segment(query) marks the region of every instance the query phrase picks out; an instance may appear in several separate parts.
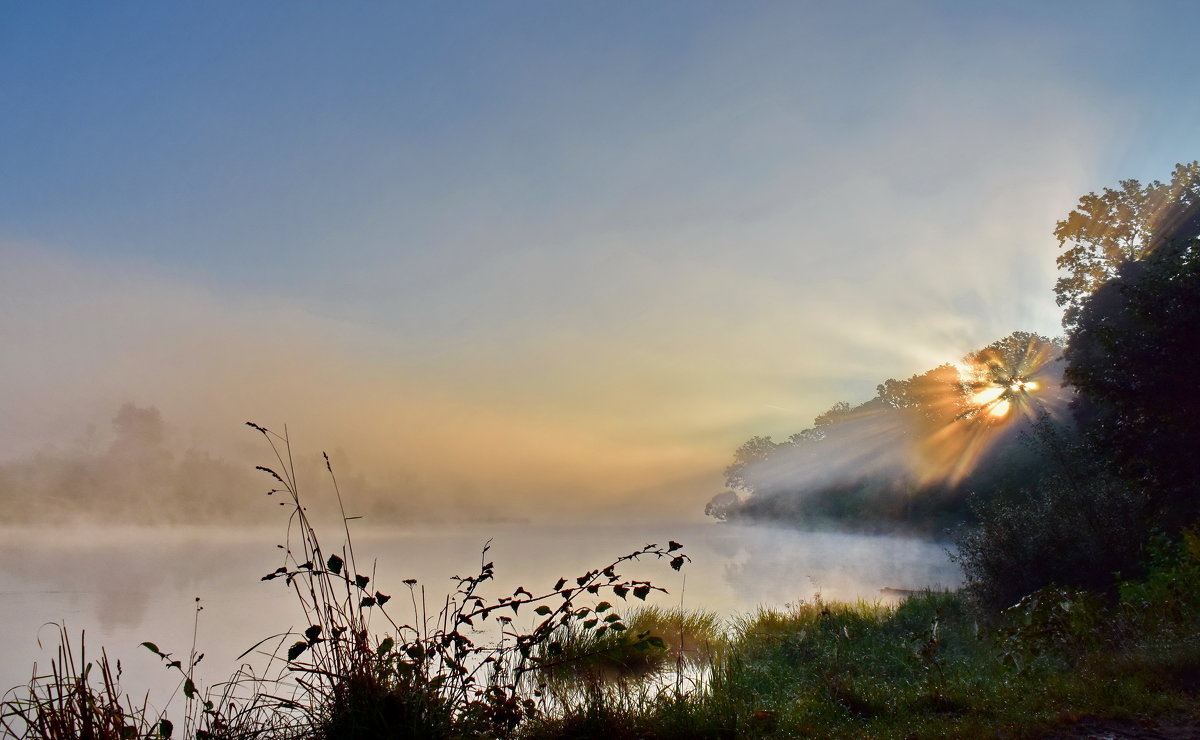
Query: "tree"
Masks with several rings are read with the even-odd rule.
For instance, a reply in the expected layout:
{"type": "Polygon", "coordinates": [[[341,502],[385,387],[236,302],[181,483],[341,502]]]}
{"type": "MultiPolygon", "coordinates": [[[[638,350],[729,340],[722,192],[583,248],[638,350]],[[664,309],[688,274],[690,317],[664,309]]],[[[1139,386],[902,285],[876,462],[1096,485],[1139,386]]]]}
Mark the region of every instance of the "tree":
{"type": "Polygon", "coordinates": [[[725,469],[726,485],[731,488],[753,491],[754,487],[750,479],[750,472],[754,465],[765,461],[776,451],[780,444],[773,441],[770,436],[754,436],[740,447],[735,453],[733,463],[725,469]]]}
{"type": "Polygon", "coordinates": [[[1195,381],[1195,362],[1200,351],[1200,239],[1168,239],[1140,259],[1126,261],[1118,267],[1114,277],[1081,303],[1065,354],[1067,379],[1079,392],[1073,411],[1085,434],[1099,447],[1121,475],[1146,487],[1161,522],[1170,527],[1188,523],[1200,513],[1200,408],[1195,381]]]}
{"type": "Polygon", "coordinates": [[[1057,304],[1064,307],[1063,325],[1069,329],[1076,324],[1082,302],[1102,285],[1116,277],[1119,266],[1125,261],[1142,259],[1152,249],[1170,238],[1195,237],[1200,231],[1200,162],[1176,165],[1169,184],[1153,181],[1144,186],[1136,179],[1122,180],[1117,189],[1105,188],[1101,194],[1091,193],[1081,197],[1075,210],[1057,224],[1054,233],[1064,252],[1057,259],[1058,268],[1067,273],[1056,282],[1057,304]]]}

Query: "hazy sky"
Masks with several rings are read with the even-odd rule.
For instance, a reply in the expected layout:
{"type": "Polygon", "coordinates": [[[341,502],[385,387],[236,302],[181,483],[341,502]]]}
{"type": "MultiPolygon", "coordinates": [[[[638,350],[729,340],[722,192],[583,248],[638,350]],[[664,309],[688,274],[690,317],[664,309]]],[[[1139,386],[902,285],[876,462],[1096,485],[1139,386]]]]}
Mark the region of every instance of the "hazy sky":
{"type": "Polygon", "coordinates": [[[539,505],[700,514],[734,448],[750,435],[797,432],[837,400],[866,401],[879,381],[925,370],[1018,329],[1057,334],[1052,227],[1082,194],[1127,178],[1167,178],[1174,163],[1200,158],[1200,79],[1193,72],[1200,5],[1189,2],[704,3],[679,2],[320,3],[316,2],[4,3],[0,15],[0,457],[78,440],[90,423],[103,430],[122,401],[158,406],[182,443],[209,448],[257,444],[241,421],[290,427],[303,450],[340,449],[359,470],[436,492],[539,505]]]}

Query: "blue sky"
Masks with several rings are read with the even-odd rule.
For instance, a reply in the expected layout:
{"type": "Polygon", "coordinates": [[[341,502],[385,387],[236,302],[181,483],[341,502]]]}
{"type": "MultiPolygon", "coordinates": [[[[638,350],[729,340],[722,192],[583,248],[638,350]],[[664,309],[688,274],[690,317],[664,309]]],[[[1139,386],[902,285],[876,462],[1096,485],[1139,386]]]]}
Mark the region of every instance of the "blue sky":
{"type": "Polygon", "coordinates": [[[315,444],[355,450],[364,468],[477,491],[574,490],[582,502],[603,492],[684,509],[708,498],[732,449],[751,433],[790,434],[837,400],[864,401],[879,381],[921,371],[1018,329],[1055,333],[1053,225],[1082,194],[1128,178],[1167,178],[1173,163],[1199,157],[1200,82],[1190,73],[1200,6],[1189,3],[614,3],[65,3],[7,3],[0,12],[0,279],[5,383],[0,438],[15,454],[68,438],[87,423],[103,424],[122,400],[158,405],[195,445],[235,434],[237,421],[292,422],[315,444]]]}

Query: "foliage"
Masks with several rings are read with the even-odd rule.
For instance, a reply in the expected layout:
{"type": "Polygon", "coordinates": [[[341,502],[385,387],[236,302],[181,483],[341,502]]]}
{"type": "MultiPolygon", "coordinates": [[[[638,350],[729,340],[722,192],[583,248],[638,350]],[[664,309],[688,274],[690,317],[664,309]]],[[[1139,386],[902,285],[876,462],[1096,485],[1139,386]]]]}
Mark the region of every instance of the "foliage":
{"type": "MultiPolygon", "coordinates": [[[[413,612],[411,622],[396,621],[387,606],[393,597],[380,591],[359,568],[347,524],[345,546],[336,554],[324,551],[299,496],[287,438],[251,423],[271,444],[280,468],[260,468],[273,478],[291,510],[290,531],[282,565],[262,580],[280,580],[295,593],[309,625],[286,652],[287,671],[297,677],[297,693],[280,704],[280,709],[300,711],[318,738],[509,736],[521,722],[541,710],[528,691],[548,666],[562,664],[563,647],[555,638],[565,632],[595,639],[629,630],[607,600],[591,605],[582,602],[602,597],[645,600],[650,593],[665,591],[649,582],[624,578],[616,569],[629,562],[644,558],[666,559],[676,571],[688,560],[674,541],[663,547],[651,544],[570,580],[563,578],[540,595],[518,586],[510,596],[486,597],[480,587],[494,579],[495,565],[486,559],[489,546],[484,546],[478,574],[456,577],[457,587],[431,619],[423,602],[418,606],[416,580],[406,580],[413,612]],[[387,622],[384,638],[372,638],[372,615],[387,622]],[[516,619],[522,609],[536,617],[530,629],[518,629],[516,619]],[[496,641],[478,642],[479,631],[491,628],[496,641]]],[[[636,647],[653,647],[656,641],[642,634],[631,643],[636,647]]],[[[326,457],[327,467],[341,508],[341,496],[326,457]]]]}
{"type": "Polygon", "coordinates": [[[1133,574],[1138,568],[1140,548],[1147,533],[1139,513],[1144,501],[1134,490],[1095,467],[1054,473],[1043,478],[1037,489],[1024,489],[1014,497],[997,497],[988,502],[977,502],[977,525],[961,530],[956,540],[957,550],[953,557],[964,570],[964,590],[984,614],[992,614],[1013,604],[1026,595],[1049,586],[1070,587],[1111,593],[1115,586],[1115,573],[1133,574]]]}
{"type": "Polygon", "coordinates": [[[1200,483],[1200,457],[1195,454],[1200,435],[1200,416],[1191,400],[1194,361],[1200,342],[1200,240],[1167,242],[1139,260],[1121,264],[1111,281],[1102,286],[1081,305],[1066,353],[1066,376],[1080,393],[1074,411],[1082,428],[1097,447],[1102,448],[1120,475],[1152,492],[1154,510],[1149,513],[1170,529],[1176,529],[1200,515],[1200,503],[1195,494],[1200,483]]]}
{"type": "MultiPolygon", "coordinates": [[[[672,668],[704,665],[720,648],[724,641],[717,617],[713,612],[690,611],[649,606],[633,609],[623,620],[613,612],[601,618],[608,623],[623,622],[627,629],[598,634],[582,625],[573,623],[560,627],[549,644],[541,651],[545,659],[541,666],[542,674],[558,685],[595,685],[603,682],[646,679],[672,668]]],[[[612,607],[603,601],[596,609],[602,614],[612,607]]]]}
{"type": "Polygon", "coordinates": [[[1197,664],[1193,652],[1185,659],[1145,647],[1158,635],[1144,635],[1121,644],[1108,639],[1119,625],[1094,596],[1070,592],[1055,600],[1048,592],[1036,605],[1030,604],[1030,620],[1019,610],[1008,613],[994,631],[979,628],[961,595],[946,593],[920,593],[893,607],[867,603],[833,604],[817,600],[780,609],[763,609],[734,622],[726,648],[715,654],[702,682],[693,689],[648,693],[640,689],[599,692],[557,714],[538,716],[526,729],[526,738],[691,738],[846,737],[884,738],[1035,737],[1069,735],[1083,717],[1132,718],[1149,711],[1160,715],[1195,707],[1185,688],[1160,682],[1160,670],[1197,664]],[[1019,661],[1010,659],[1016,639],[1030,648],[1019,661]]]}
{"type": "Polygon", "coordinates": [[[1076,326],[1084,300],[1116,276],[1123,262],[1142,260],[1163,240],[1194,237],[1200,234],[1200,162],[1176,165],[1169,183],[1153,181],[1145,185],[1134,179],[1122,180],[1116,189],[1106,187],[1101,194],[1090,193],[1080,198],[1078,205],[1066,218],[1058,222],[1054,233],[1064,251],[1057,259],[1058,268],[1066,274],[1057,281],[1055,288],[1058,304],[1064,307],[1064,325],[1069,328],[1076,326]]]}
{"type": "Polygon", "coordinates": [[[1100,646],[1105,619],[1101,600],[1096,594],[1082,589],[1057,586],[1044,586],[1021,598],[1018,602],[1004,610],[998,635],[1002,660],[1020,671],[1028,670],[1037,658],[1048,655],[1073,660],[1100,646]]]}
{"type": "Polygon", "coordinates": [[[1179,627],[1195,629],[1189,621],[1200,613],[1200,536],[1194,530],[1184,530],[1178,542],[1173,542],[1161,531],[1152,534],[1147,549],[1147,573],[1143,580],[1122,581],[1119,588],[1120,600],[1144,627],[1150,621],[1153,627],[1179,627]]]}

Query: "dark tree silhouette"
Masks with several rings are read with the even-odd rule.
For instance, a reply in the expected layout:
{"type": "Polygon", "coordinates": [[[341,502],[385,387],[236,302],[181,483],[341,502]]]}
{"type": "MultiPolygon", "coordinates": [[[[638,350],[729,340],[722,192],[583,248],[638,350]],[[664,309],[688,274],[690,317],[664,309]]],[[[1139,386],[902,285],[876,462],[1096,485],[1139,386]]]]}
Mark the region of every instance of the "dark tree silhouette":
{"type": "Polygon", "coordinates": [[[1178,526],[1200,515],[1200,402],[1195,383],[1195,364],[1200,355],[1200,239],[1168,239],[1140,259],[1121,263],[1114,277],[1082,302],[1066,353],[1066,377],[1081,394],[1073,406],[1082,429],[1124,477],[1145,486],[1165,524],[1178,526]]]}

